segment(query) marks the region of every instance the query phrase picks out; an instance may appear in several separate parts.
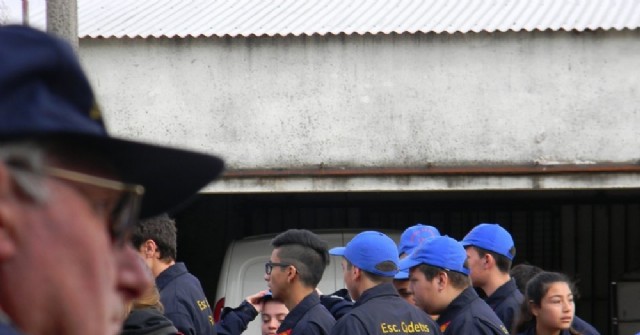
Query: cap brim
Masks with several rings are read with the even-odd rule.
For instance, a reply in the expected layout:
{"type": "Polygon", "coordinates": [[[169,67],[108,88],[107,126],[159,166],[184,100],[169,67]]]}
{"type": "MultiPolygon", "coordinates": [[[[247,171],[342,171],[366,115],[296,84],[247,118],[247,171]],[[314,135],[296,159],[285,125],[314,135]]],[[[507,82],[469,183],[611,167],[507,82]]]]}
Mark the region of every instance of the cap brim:
{"type": "Polygon", "coordinates": [[[335,247],[331,249],[330,248],[329,253],[330,255],[339,256],[344,256],[344,252],[346,248],[344,247],[335,247]]]}
{"type": "Polygon", "coordinates": [[[400,270],[394,277],[394,279],[399,280],[405,280],[409,279],[409,274],[408,270],[400,270]]]}
{"type": "Polygon", "coordinates": [[[421,264],[421,262],[411,258],[412,257],[408,257],[401,260],[400,259],[399,266],[399,270],[402,271],[407,271],[413,267],[421,264]]]}
{"type": "Polygon", "coordinates": [[[464,247],[473,245],[473,242],[463,240],[459,242],[463,247],[464,245],[464,247]]]}
{"type": "Polygon", "coordinates": [[[223,161],[217,157],[196,152],[110,137],[78,134],[50,134],[45,137],[58,138],[75,141],[100,151],[107,161],[113,164],[122,181],[142,185],[146,190],[141,204],[140,218],[146,218],[170,211],[197,194],[197,192],[220,175],[224,167],[223,161]]]}

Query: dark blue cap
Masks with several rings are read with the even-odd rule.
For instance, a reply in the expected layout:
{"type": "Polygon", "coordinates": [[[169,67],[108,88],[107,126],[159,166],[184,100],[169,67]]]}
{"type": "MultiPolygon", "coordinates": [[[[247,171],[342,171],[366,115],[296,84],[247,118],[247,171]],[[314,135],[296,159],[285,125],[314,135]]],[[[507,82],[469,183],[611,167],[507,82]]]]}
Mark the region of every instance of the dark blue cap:
{"type": "Polygon", "coordinates": [[[365,271],[378,275],[388,277],[392,277],[399,271],[397,270],[399,260],[395,243],[391,238],[381,232],[373,231],[365,231],[357,235],[344,247],[338,247],[328,250],[331,255],[343,256],[350,262],[357,267],[365,271]],[[391,262],[395,265],[393,270],[380,269],[378,265],[384,262],[391,262]]]}
{"type": "Polygon", "coordinates": [[[402,253],[408,254],[421,243],[427,239],[435,237],[440,236],[440,232],[435,227],[419,223],[406,229],[401,236],[400,242],[398,246],[398,252],[401,256],[402,253]]]}
{"type": "Polygon", "coordinates": [[[447,236],[439,236],[427,240],[421,244],[407,257],[400,261],[400,270],[407,270],[419,265],[424,264],[440,268],[451,271],[455,271],[469,276],[469,269],[464,265],[467,258],[466,252],[463,246],[456,240],[447,236]]]}
{"type": "Polygon", "coordinates": [[[0,141],[9,141],[23,139],[60,139],[68,143],[75,143],[92,149],[113,164],[122,181],[139,184],[145,187],[145,196],[142,203],[141,217],[148,217],[170,210],[194,194],[222,172],[223,161],[214,156],[110,137],[107,131],[90,85],[71,47],[63,41],[38,30],[23,26],[0,26],[0,141]]]}
{"type": "Polygon", "coordinates": [[[483,223],[473,228],[466,236],[465,236],[461,242],[463,246],[473,246],[497,253],[506,257],[510,260],[513,260],[515,253],[514,242],[511,235],[504,228],[497,224],[483,223]]]}

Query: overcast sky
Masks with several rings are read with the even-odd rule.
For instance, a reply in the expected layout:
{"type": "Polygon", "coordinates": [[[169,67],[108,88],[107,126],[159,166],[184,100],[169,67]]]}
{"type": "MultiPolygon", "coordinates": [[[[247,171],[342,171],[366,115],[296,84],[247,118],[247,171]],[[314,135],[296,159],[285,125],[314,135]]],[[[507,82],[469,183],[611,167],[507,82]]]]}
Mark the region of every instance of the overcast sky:
{"type": "MultiPolygon", "coordinates": [[[[0,23],[22,23],[22,0],[0,0],[0,23]]],[[[44,11],[46,0],[28,0],[29,5],[29,9],[31,14],[44,11]]]]}

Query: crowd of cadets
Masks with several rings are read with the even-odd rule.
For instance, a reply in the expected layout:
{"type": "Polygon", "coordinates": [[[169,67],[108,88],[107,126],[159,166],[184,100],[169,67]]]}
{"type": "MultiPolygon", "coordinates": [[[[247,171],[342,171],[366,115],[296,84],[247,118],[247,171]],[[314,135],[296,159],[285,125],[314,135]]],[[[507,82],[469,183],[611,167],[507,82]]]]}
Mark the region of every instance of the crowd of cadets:
{"type": "MultiPolygon", "coordinates": [[[[237,308],[224,310],[220,322],[213,323],[211,310],[198,279],[189,273],[184,264],[176,261],[176,236],[175,223],[165,215],[136,223],[131,240],[153,274],[164,309],[164,316],[172,322],[181,334],[211,334],[232,335],[244,333],[248,324],[264,311],[267,301],[286,312],[277,317],[263,317],[263,335],[327,334],[340,335],[381,334],[579,334],[592,335],[598,333],[592,326],[575,316],[572,284],[564,277],[550,274],[532,266],[520,265],[514,269],[521,287],[509,273],[516,250],[511,234],[499,225],[486,223],[475,226],[460,242],[441,234],[435,227],[419,224],[409,227],[401,236],[399,246],[383,233],[369,230],[358,234],[345,246],[329,250],[327,243],[308,230],[290,229],[272,239],[273,250],[265,267],[264,278],[269,289],[250,296],[237,308]],[[330,260],[330,256],[339,256],[346,288],[330,295],[320,295],[316,289],[330,260]],[[547,301],[547,292],[554,293],[553,305],[547,301]],[[552,282],[540,280],[539,276],[556,280],[552,282]],[[560,311],[553,313],[552,306],[560,306],[560,311]],[[559,289],[551,284],[562,284],[559,289]],[[536,288],[530,282],[542,285],[536,288]],[[554,325],[549,319],[559,321],[554,325]]],[[[151,322],[140,315],[158,320],[157,313],[138,313],[134,324],[130,318],[125,325],[139,331],[151,322]]]]}
{"type": "Polygon", "coordinates": [[[519,283],[527,282],[522,294],[509,272],[516,251],[511,235],[497,224],[481,224],[471,230],[460,242],[441,234],[433,227],[417,225],[404,231],[398,248],[388,236],[376,231],[361,232],[345,246],[328,250],[327,244],[310,231],[291,229],[275,237],[264,277],[269,290],[251,296],[237,308],[225,310],[222,321],[214,324],[210,307],[199,282],[176,257],[176,234],[174,222],[166,216],[140,222],[137,217],[150,218],[176,207],[221,173],[223,164],[218,157],[110,137],[105,128],[91,88],[71,48],[62,41],[28,27],[0,27],[0,240],[0,334],[114,334],[125,320],[124,334],[240,334],[261,311],[263,316],[263,334],[509,334],[597,334],[597,330],[574,316],[573,285],[564,275],[531,268],[519,272],[519,283]],[[341,295],[320,296],[316,288],[332,255],[340,257],[346,289],[341,295]],[[472,287],[481,290],[487,298],[482,299],[472,287]]]}
{"type": "MultiPolygon", "coordinates": [[[[474,227],[460,242],[443,235],[434,227],[418,224],[405,230],[398,246],[385,234],[374,231],[366,231],[357,235],[345,246],[328,250],[326,244],[314,234],[305,230],[289,230],[276,237],[273,242],[274,249],[266,268],[265,277],[274,299],[282,301],[290,311],[274,334],[356,334],[582,334],[586,335],[599,334],[592,326],[575,316],[573,297],[574,287],[566,276],[528,265],[519,265],[514,268],[514,278],[510,276],[511,264],[515,254],[515,245],[509,232],[499,225],[484,223],[474,227]],[[346,288],[329,295],[319,295],[316,287],[328,262],[329,255],[339,256],[346,288]]],[[[226,309],[216,328],[220,334],[240,334],[259,313],[262,293],[247,298],[237,309],[226,309]]]]}

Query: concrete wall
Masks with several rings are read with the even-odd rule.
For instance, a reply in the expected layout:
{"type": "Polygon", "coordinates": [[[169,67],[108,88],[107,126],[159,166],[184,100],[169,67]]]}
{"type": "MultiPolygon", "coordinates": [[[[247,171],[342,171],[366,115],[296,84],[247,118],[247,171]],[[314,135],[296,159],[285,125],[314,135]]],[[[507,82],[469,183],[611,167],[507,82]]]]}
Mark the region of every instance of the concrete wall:
{"type": "Polygon", "coordinates": [[[93,82],[111,129],[119,135],[215,153],[224,156],[230,169],[252,169],[330,167],[419,167],[427,165],[483,165],[547,163],[587,164],[608,162],[634,163],[640,160],[640,30],[631,31],[499,33],[286,37],[154,39],[82,39],[80,54],[93,82]]]}

